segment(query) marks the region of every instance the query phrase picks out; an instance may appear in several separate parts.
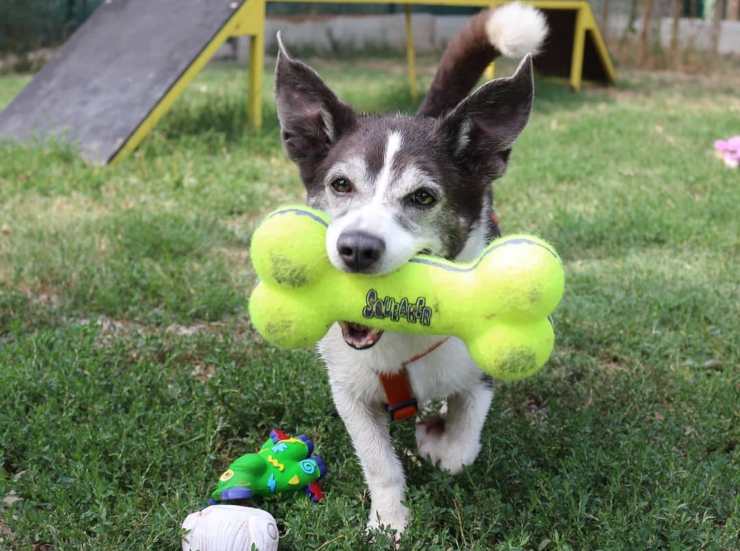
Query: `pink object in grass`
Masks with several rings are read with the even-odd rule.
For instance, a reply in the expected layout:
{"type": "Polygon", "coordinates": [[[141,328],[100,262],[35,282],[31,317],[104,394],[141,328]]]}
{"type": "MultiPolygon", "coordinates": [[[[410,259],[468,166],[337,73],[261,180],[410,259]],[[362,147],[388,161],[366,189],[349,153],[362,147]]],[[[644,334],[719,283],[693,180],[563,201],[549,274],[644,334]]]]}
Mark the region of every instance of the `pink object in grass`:
{"type": "Polygon", "coordinates": [[[726,165],[731,168],[737,168],[740,164],[740,135],[724,140],[717,140],[714,145],[716,154],[719,158],[723,160],[726,165]]]}

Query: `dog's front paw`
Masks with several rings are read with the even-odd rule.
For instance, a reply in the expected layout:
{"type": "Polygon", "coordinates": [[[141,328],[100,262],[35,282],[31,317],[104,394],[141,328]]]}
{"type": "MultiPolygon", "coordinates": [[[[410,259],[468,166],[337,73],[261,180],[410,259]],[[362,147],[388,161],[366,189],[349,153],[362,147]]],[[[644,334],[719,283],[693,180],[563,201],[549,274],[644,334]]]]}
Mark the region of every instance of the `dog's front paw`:
{"type": "Polygon", "coordinates": [[[376,507],[374,503],[371,510],[367,528],[369,532],[384,528],[389,528],[396,532],[396,536],[400,537],[407,525],[409,516],[409,509],[399,502],[395,504],[382,507],[376,507]]]}
{"type": "Polygon", "coordinates": [[[445,428],[443,419],[436,418],[429,421],[418,423],[416,427],[416,439],[418,451],[421,456],[440,468],[453,474],[461,472],[464,467],[473,463],[479,454],[481,447],[479,440],[471,438],[465,434],[450,434],[445,428]]]}

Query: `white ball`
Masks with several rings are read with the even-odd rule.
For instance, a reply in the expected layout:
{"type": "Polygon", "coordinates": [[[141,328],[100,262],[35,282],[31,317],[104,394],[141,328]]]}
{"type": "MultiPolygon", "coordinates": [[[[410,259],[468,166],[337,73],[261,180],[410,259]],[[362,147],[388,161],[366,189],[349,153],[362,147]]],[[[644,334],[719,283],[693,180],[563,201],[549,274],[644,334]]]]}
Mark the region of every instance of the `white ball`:
{"type": "Polygon", "coordinates": [[[252,545],[260,551],[277,551],[279,536],[276,522],[273,516],[267,512],[259,509],[233,505],[212,505],[201,511],[188,515],[182,525],[184,531],[182,543],[182,551],[244,551],[252,549],[252,545]]]}

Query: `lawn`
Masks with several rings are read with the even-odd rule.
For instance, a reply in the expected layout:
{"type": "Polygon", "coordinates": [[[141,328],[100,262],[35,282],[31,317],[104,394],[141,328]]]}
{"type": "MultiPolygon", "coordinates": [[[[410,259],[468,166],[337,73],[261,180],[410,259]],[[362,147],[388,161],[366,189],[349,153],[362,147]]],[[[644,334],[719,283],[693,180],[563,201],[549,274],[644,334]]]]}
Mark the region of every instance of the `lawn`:
{"type": "MultiPolygon", "coordinates": [[[[313,353],[281,351],[265,344],[250,328],[244,305],[253,280],[247,253],[250,233],[261,216],[276,205],[302,198],[296,171],[282,153],[267,82],[266,127],[261,135],[244,132],[244,74],[236,66],[218,65],[203,73],[133,156],[111,168],[90,168],[66,148],[0,148],[0,550],[179,550],[179,526],[186,514],[199,508],[227,462],[256,446],[273,426],[313,436],[330,469],[326,502],[315,506],[298,494],[262,503],[280,521],[282,549],[388,549],[387,539],[368,540],[363,531],[370,501],[346,431],[333,409],[323,368],[313,353]]],[[[392,429],[409,478],[408,502],[414,516],[401,548],[423,550],[740,549],[740,210],[740,173],[727,170],[711,153],[712,140],[740,132],[740,79],[626,73],[617,89],[590,88],[575,96],[559,82],[539,81],[535,114],[513,153],[510,171],[497,185],[497,202],[505,232],[528,231],[552,241],[565,259],[568,291],[555,317],[558,347],[546,370],[532,379],[499,386],[485,429],[483,450],[477,463],[454,478],[419,461],[414,454],[413,425],[399,424],[392,429]]],[[[316,64],[343,97],[368,111],[413,109],[399,65],[374,60],[316,64]]],[[[29,78],[0,77],[0,106],[8,102],[29,78]]]]}

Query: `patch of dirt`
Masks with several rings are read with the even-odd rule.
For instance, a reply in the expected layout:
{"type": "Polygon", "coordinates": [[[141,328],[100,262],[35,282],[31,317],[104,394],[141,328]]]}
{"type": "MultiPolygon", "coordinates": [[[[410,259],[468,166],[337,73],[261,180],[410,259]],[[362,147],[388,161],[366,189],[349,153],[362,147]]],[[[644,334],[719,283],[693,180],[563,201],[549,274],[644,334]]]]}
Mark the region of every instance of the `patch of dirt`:
{"type": "Polygon", "coordinates": [[[2,519],[0,519],[0,543],[4,540],[10,540],[14,539],[14,534],[12,530],[4,523],[2,519]]]}
{"type": "Polygon", "coordinates": [[[179,336],[190,336],[205,332],[208,328],[206,324],[202,323],[199,323],[187,326],[178,324],[172,324],[165,329],[165,333],[172,334],[179,336]]]}
{"type": "Polygon", "coordinates": [[[549,408],[545,402],[536,397],[530,397],[521,405],[523,406],[525,415],[530,422],[534,424],[544,424],[547,420],[549,412],[549,408]]]}
{"type": "Polygon", "coordinates": [[[28,298],[31,303],[48,307],[55,308],[59,306],[61,302],[60,294],[50,287],[45,286],[39,289],[32,289],[28,287],[22,286],[19,290],[22,294],[28,298]]]}
{"type": "Polygon", "coordinates": [[[22,501],[23,498],[19,497],[13,489],[7,494],[6,494],[2,500],[2,504],[3,508],[9,508],[13,506],[16,502],[22,501]]]}
{"type": "Polygon", "coordinates": [[[192,370],[191,375],[200,382],[204,383],[211,379],[215,375],[216,371],[216,366],[212,364],[205,364],[201,362],[197,362],[192,370]]]}
{"type": "Polygon", "coordinates": [[[112,319],[106,316],[101,316],[94,318],[68,319],[67,323],[84,326],[95,325],[101,329],[98,339],[98,346],[109,346],[115,339],[163,335],[173,337],[190,337],[198,335],[222,335],[227,332],[232,336],[241,340],[256,340],[256,333],[245,317],[234,318],[228,321],[206,322],[195,323],[190,325],[172,324],[163,329],[161,326],[144,324],[137,321],[112,319]]]}
{"type": "Polygon", "coordinates": [[[0,74],[7,73],[32,73],[39,70],[56,56],[58,49],[50,48],[42,48],[29,53],[21,54],[8,54],[0,57],[0,74]]]}

